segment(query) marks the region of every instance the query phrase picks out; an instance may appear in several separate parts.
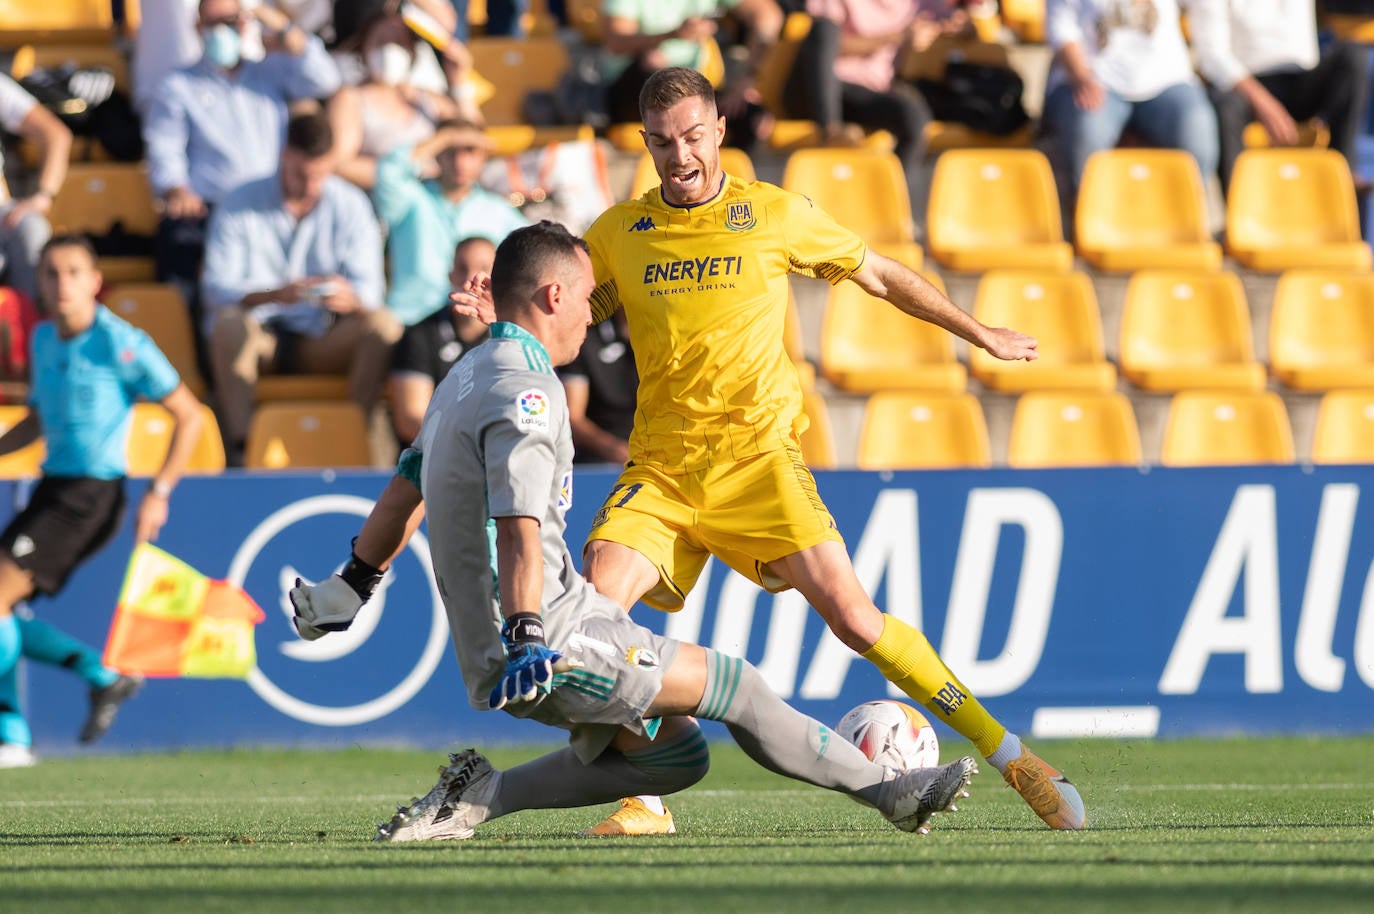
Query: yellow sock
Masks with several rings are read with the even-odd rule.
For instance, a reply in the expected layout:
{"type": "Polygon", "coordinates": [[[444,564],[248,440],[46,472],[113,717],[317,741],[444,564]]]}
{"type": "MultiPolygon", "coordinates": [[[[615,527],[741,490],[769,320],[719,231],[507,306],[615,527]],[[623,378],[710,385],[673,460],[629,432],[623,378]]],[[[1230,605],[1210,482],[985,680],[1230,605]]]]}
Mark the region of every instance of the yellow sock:
{"type": "Polygon", "coordinates": [[[884,614],[884,629],[878,640],[863,656],[877,667],[884,677],[975,744],[980,754],[986,757],[996,750],[1007,730],[993,717],[945,665],[923,634],[895,617],[884,614]]]}

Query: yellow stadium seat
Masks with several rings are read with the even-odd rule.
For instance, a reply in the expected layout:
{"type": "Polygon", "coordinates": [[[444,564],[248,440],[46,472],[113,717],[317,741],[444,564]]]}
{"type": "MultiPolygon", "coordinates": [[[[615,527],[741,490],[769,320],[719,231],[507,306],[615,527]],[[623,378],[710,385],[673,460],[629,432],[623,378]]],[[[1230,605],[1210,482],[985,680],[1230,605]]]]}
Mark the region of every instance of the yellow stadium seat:
{"type": "MultiPolygon", "coordinates": [[[[40,436],[37,440],[23,448],[0,457],[0,479],[36,478],[41,474],[41,466],[46,457],[46,448],[44,439],[40,436]]],[[[30,407],[22,405],[0,405],[0,434],[4,434],[21,421],[30,413],[30,407]]]]}
{"type": "MultiPolygon", "coordinates": [[[[132,416],[127,451],[129,476],[142,477],[154,476],[161,469],[170,445],[174,425],[170,412],[159,403],[141,402],[135,404],[132,416]]],[[[186,467],[186,473],[216,473],[225,469],[226,459],[222,438],[213,412],[206,404],[201,404],[202,426],[196,441],[196,446],[186,467]]]]}
{"type": "Polygon", "coordinates": [[[893,153],[867,149],[814,148],[797,150],[789,155],[782,178],[783,188],[805,195],[842,225],[856,232],[868,243],[898,242],[910,243],[915,241],[908,186],[900,162],[893,153]]]}
{"type": "MultiPolygon", "coordinates": [[[[897,242],[873,243],[869,245],[869,250],[892,259],[914,270],[921,271],[924,265],[924,254],[919,244],[914,242],[897,242]]],[[[925,277],[937,285],[941,292],[946,292],[943,282],[936,273],[924,273],[925,277]]]]}
{"type": "Polygon", "coordinates": [[[1317,391],[1343,387],[1374,387],[1374,274],[1311,270],[1292,270],[1281,275],[1275,289],[1271,316],[1269,354],[1272,372],[1279,381],[1294,390],[1317,391]]]}
{"type": "Polygon", "coordinates": [[[1019,398],[1012,421],[1007,458],[1008,465],[1015,468],[1069,467],[1123,465],[1138,465],[1142,459],[1137,423],[1128,398],[1119,392],[1075,391],[1041,391],[1025,393],[1019,398]]]}
{"type": "Polygon", "coordinates": [[[1030,43],[1040,43],[1044,41],[1044,33],[1046,10],[1046,0],[999,0],[999,9],[1003,23],[1022,41],[1030,43]]]}
{"type": "MultiPolygon", "coordinates": [[[[746,151],[731,147],[723,147],[719,150],[721,168],[728,175],[748,181],[756,181],[756,174],[753,162],[746,151]]],[[[657,188],[660,183],[651,154],[646,150],[639,156],[630,194],[630,199],[636,199],[650,190],[657,188]]]]}
{"type": "Polygon", "coordinates": [[[1261,390],[1266,385],[1265,367],[1254,359],[1253,331],[1243,286],[1235,272],[1221,272],[1149,270],[1134,273],[1128,286],[1121,318],[1119,361],[1122,375],[1143,390],[1171,392],[1191,388],[1261,390]]]}
{"type": "Polygon", "coordinates": [[[481,37],[471,39],[468,46],[473,58],[474,70],[499,89],[482,106],[482,112],[489,125],[525,124],[524,107],[525,96],[532,91],[553,91],[559,79],[571,66],[567,50],[557,36],[519,38],[499,37],[481,37]]]}
{"type": "Polygon", "coordinates": [[[878,393],[870,397],[865,410],[857,451],[856,464],[863,469],[905,469],[982,468],[990,466],[990,451],[986,424],[979,400],[971,394],[878,393]]]}
{"type": "Polygon", "coordinates": [[[803,411],[808,423],[807,427],[800,436],[803,457],[808,466],[814,469],[833,469],[837,464],[834,439],[827,406],[823,396],[812,389],[803,394],[803,411]]]}
{"type": "MultiPolygon", "coordinates": [[[[1330,128],[1323,122],[1315,119],[1297,124],[1298,132],[1298,140],[1295,145],[1299,147],[1328,148],[1330,144],[1330,128]]],[[[1263,148],[1272,146],[1268,132],[1261,122],[1255,121],[1246,125],[1243,131],[1242,140],[1245,148],[1263,148]]]]}
{"type": "Polygon", "coordinates": [[[110,286],[103,295],[105,304],[118,316],[145,331],[168,359],[191,391],[199,398],[205,397],[206,384],[199,370],[195,347],[195,333],[188,307],[177,287],[170,284],[148,283],[118,283],[110,286]]]}
{"type": "Polygon", "coordinates": [[[0,47],[13,47],[28,43],[54,44],[75,42],[98,43],[112,41],[116,33],[112,0],[3,0],[0,4],[0,47]]]}
{"type": "Polygon", "coordinates": [[[967,149],[947,151],[938,157],[932,178],[927,217],[927,245],[932,256],[942,265],[959,271],[980,271],[997,268],[1068,270],[1073,266],[1073,249],[1064,240],[1060,207],[1049,160],[1038,150],[988,150],[967,149]]]}
{"type": "Polygon", "coordinates": [[[348,396],[348,376],[340,374],[274,374],[260,376],[255,387],[255,398],[256,402],[315,400],[346,400],[348,396]]]}
{"type": "Polygon", "coordinates": [[[1374,262],[1370,248],[1361,238],[1352,175],[1342,154],[1329,149],[1270,148],[1245,150],[1237,159],[1227,198],[1227,252],[1248,269],[1272,272],[1301,267],[1368,270],[1374,262]]]}
{"type": "Polygon", "coordinates": [[[1168,411],[1160,461],[1164,466],[1212,466],[1294,462],[1294,449],[1288,416],[1282,400],[1272,391],[1186,391],[1174,395],[1168,411]]]}
{"type": "MultiPolygon", "coordinates": [[[[52,204],[48,217],[55,233],[80,232],[98,236],[106,235],[117,222],[129,235],[150,237],[155,234],[159,219],[143,166],[135,163],[71,163],[67,177],[52,204]]],[[[151,257],[101,256],[100,267],[107,281],[113,282],[153,280],[153,262],[151,257]]]]}
{"type": "Polygon", "coordinates": [[[1311,457],[1313,464],[1328,464],[1374,463],[1374,390],[1337,390],[1326,393],[1320,400],[1317,411],[1311,457]]]}
{"type": "Polygon", "coordinates": [[[1322,25],[1337,37],[1362,44],[1374,44],[1374,15],[1324,13],[1321,17],[1322,25]]]}
{"type": "Polygon", "coordinates": [[[785,18],[779,38],[768,50],[760,64],[755,80],[755,87],[765,108],[778,118],[786,118],[786,107],[783,100],[785,86],[794,64],[799,47],[809,34],[811,27],[811,17],[803,12],[792,12],[785,18]]]}
{"type": "Polygon", "coordinates": [[[566,0],[565,6],[569,25],[577,29],[585,42],[597,46],[602,43],[601,0],[566,0]]]}
{"type": "Polygon", "coordinates": [[[491,154],[495,156],[509,156],[518,154],[532,148],[567,142],[591,142],[595,140],[595,130],[589,125],[534,126],[525,124],[489,126],[484,129],[484,134],[491,143],[491,154]]]}
{"type": "Polygon", "coordinates": [[[1096,269],[1107,271],[1131,271],[1148,268],[1219,269],[1222,261],[1221,248],[1212,240],[1208,229],[1202,178],[1195,160],[1188,152],[1170,149],[1123,148],[1097,152],[1089,157],[1081,181],[1076,210],[1075,226],[1077,252],[1096,269]]]}
{"type": "Polygon", "coordinates": [[[331,467],[365,467],[370,465],[366,420],[360,407],[350,401],[281,401],[262,404],[255,409],[249,428],[245,450],[245,467],[252,469],[318,468],[331,467]]]}
{"type": "Polygon", "coordinates": [[[902,312],[887,301],[874,298],[854,282],[845,281],[831,288],[822,324],[820,346],[820,372],[828,381],[845,390],[866,393],[888,390],[919,390],[955,393],[966,389],[967,369],[956,360],[953,337],[948,331],[902,312]]]}
{"type": "Polygon", "coordinates": [[[997,270],[986,272],[979,281],[973,314],[987,326],[1011,328],[1038,338],[1038,358],[1032,362],[999,360],[980,348],[970,347],[970,372],[991,390],[1010,392],[1052,388],[1107,391],[1115,388],[1116,370],[1106,359],[1099,308],[1091,279],[1082,272],[1063,273],[997,270]]]}

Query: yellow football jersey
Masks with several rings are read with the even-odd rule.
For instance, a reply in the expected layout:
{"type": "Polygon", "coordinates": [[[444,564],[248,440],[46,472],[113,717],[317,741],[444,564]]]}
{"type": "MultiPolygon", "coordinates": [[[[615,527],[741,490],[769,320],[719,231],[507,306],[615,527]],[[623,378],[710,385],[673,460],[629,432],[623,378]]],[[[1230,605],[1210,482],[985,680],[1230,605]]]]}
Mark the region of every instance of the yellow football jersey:
{"type": "Polygon", "coordinates": [[[640,380],[636,417],[628,448],[632,462],[653,464],[670,473],[684,473],[778,449],[790,438],[801,410],[801,387],[782,343],[790,272],[821,278],[835,284],[848,278],[865,262],[866,244],[804,197],[763,182],[748,182],[730,176],[712,200],[688,208],[666,205],[657,186],[638,199],[620,203],[601,215],[586,233],[597,283],[592,299],[594,319],[600,322],[624,306],[640,380]]]}

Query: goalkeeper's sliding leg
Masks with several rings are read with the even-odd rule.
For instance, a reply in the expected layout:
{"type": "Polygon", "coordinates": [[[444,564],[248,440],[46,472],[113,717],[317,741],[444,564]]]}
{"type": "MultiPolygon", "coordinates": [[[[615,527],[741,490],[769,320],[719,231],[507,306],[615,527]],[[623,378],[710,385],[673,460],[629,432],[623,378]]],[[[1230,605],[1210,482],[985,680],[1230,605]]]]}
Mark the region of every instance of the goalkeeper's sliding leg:
{"type": "Polygon", "coordinates": [[[423,798],[400,808],[390,822],[379,825],[377,841],[402,841],[470,838],[479,824],[520,810],[595,805],[636,793],[666,794],[687,788],[705,776],[709,766],[708,746],[692,716],[724,722],[740,748],[763,767],[788,777],[842,793],[876,809],[898,829],[925,834],[935,813],[954,809],[977,768],[970,757],[939,767],[898,772],[875,763],[824,725],[796,711],[774,694],[754,667],[742,660],[691,644],[680,644],[657,696],[643,714],[643,720],[663,719],[654,735],[622,728],[605,749],[585,763],[579,755],[577,721],[567,721],[574,733],[574,745],[504,771],[497,771],[474,749],[452,755],[434,788],[423,798]]]}

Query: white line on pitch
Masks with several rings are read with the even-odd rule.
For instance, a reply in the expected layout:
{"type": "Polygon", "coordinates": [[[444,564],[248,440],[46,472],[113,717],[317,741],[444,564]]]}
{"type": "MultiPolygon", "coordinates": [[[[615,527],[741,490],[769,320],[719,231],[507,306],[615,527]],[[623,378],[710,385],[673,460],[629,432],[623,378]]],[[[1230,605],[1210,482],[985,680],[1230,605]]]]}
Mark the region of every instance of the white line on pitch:
{"type": "MultiPolygon", "coordinates": [[[[1266,784],[1215,783],[1211,784],[1193,784],[1099,785],[1092,789],[1108,792],[1160,792],[1165,791],[1238,792],[1282,790],[1286,792],[1313,791],[1368,790],[1368,783],[1300,783],[1266,784]]],[[[0,808],[14,809],[112,806],[204,804],[204,795],[189,796],[127,797],[109,797],[98,799],[0,800],[0,808]]],[[[395,802],[396,794],[358,795],[342,798],[337,797],[290,795],[244,798],[238,801],[245,804],[319,803],[327,799],[331,802],[395,802]]],[[[815,796],[816,790],[725,790],[691,790],[686,796],[733,798],[745,796],[764,797],[815,796]]]]}

